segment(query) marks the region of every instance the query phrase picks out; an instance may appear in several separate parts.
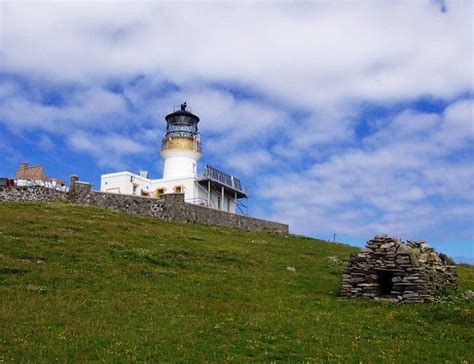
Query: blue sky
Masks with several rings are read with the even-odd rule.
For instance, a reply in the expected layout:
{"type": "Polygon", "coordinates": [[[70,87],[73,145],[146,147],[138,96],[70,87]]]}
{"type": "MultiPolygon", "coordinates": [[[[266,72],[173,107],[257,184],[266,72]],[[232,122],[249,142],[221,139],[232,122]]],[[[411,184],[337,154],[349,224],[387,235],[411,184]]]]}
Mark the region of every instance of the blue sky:
{"type": "Polygon", "coordinates": [[[121,170],[149,169],[151,176],[161,178],[160,141],[165,128],[164,116],[185,99],[199,117],[204,151],[201,167],[207,162],[240,177],[251,190],[250,214],[289,223],[292,232],[331,240],[335,232],[339,240],[360,246],[376,233],[388,233],[407,239],[423,239],[461,261],[474,262],[473,67],[472,2],[386,2],[210,3],[27,3],[2,1],[0,7],[0,175],[12,177],[21,161],[44,165],[49,176],[65,178],[74,173],[98,186],[101,174],[121,170]]]}

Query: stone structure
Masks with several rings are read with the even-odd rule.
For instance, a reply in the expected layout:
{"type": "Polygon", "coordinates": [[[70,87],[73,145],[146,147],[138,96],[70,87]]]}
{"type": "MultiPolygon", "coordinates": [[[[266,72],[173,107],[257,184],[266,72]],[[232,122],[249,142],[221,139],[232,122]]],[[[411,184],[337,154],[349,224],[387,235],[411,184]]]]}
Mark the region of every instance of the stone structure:
{"type": "Polygon", "coordinates": [[[40,165],[30,167],[27,162],[22,162],[20,166],[16,173],[16,180],[30,180],[34,181],[53,182],[59,185],[63,185],[65,184],[64,180],[53,178],[49,178],[44,171],[44,167],[40,165]]]}
{"type": "Polygon", "coordinates": [[[288,225],[235,214],[207,207],[184,202],[184,193],[166,194],[156,198],[115,194],[92,191],[90,187],[82,186],[77,188],[77,180],[68,193],[40,186],[24,187],[0,188],[0,201],[66,201],[79,204],[106,208],[138,215],[154,217],[168,221],[175,221],[187,223],[197,223],[235,227],[255,231],[265,231],[277,234],[288,234],[288,225]]]}
{"type": "Polygon", "coordinates": [[[385,235],[379,235],[367,242],[366,246],[360,253],[351,255],[350,260],[344,271],[342,284],[341,295],[347,297],[387,298],[402,303],[412,303],[423,302],[434,295],[448,288],[457,288],[457,276],[455,262],[444,254],[435,252],[425,241],[408,241],[404,243],[398,238],[385,235]]]}
{"type": "Polygon", "coordinates": [[[93,185],[91,184],[92,183],[79,181],[79,177],[77,175],[74,175],[70,176],[70,187],[69,192],[72,194],[84,193],[88,193],[92,191],[92,189],[93,185]]]}
{"type": "Polygon", "coordinates": [[[3,201],[68,201],[68,195],[66,192],[51,188],[40,186],[13,186],[15,187],[5,188],[0,187],[0,202],[3,201]]]}

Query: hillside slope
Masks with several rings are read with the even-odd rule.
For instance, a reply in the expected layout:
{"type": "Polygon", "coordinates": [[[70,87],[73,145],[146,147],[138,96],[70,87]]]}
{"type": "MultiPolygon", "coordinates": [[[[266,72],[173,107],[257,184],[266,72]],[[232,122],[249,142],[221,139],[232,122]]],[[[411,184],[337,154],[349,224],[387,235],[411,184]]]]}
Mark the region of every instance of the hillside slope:
{"type": "MultiPolygon", "coordinates": [[[[62,204],[0,203],[0,361],[58,361],[69,362],[98,360],[105,361],[174,361],[191,362],[231,360],[345,362],[473,362],[473,303],[453,300],[443,304],[408,305],[402,306],[363,300],[349,300],[338,297],[342,267],[327,257],[336,256],[345,259],[354,248],[302,237],[281,237],[226,228],[172,223],[93,208],[62,204]],[[296,267],[296,273],[287,272],[287,266],[296,267]]],[[[462,289],[474,289],[474,268],[463,266],[459,271],[462,289]]]]}

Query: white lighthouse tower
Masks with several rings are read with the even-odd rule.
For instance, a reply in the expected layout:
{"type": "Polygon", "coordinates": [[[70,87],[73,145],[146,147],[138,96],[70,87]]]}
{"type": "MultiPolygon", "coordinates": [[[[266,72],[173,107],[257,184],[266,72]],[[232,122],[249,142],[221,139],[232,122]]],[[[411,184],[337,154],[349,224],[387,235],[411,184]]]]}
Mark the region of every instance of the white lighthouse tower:
{"type": "Polygon", "coordinates": [[[197,125],[199,121],[199,117],[186,110],[186,103],[183,103],[178,111],[173,112],[165,117],[167,124],[165,136],[162,143],[161,154],[164,161],[163,178],[165,180],[180,178],[197,177],[197,163],[201,156],[200,138],[197,125]]]}
{"type": "Polygon", "coordinates": [[[105,174],[101,176],[101,191],[103,192],[154,197],[172,193],[183,194],[185,202],[197,204],[224,211],[234,213],[238,211],[245,213],[246,207],[244,202],[248,196],[247,192],[243,190],[239,179],[208,165],[198,174],[198,162],[202,156],[198,127],[199,117],[187,110],[187,106],[184,102],[178,109],[165,117],[166,129],[161,146],[161,156],[164,162],[162,179],[148,179],[148,171],[141,171],[137,174],[127,171],[105,174]]]}

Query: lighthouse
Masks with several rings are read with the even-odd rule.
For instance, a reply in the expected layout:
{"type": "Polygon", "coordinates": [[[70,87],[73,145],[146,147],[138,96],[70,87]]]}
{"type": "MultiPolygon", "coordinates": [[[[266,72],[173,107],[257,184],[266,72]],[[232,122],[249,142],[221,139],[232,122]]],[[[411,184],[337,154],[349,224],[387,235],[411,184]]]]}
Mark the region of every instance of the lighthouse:
{"type": "Polygon", "coordinates": [[[163,179],[170,179],[190,177],[197,177],[197,164],[201,156],[200,137],[198,131],[198,127],[199,117],[186,110],[187,107],[186,102],[180,105],[180,110],[168,114],[165,118],[167,124],[166,129],[166,133],[162,141],[161,156],[164,162],[163,175],[163,179]]]}
{"type": "Polygon", "coordinates": [[[134,195],[158,198],[163,195],[170,194],[183,194],[185,202],[196,204],[232,213],[240,212],[246,214],[246,202],[248,194],[242,186],[239,179],[207,164],[199,173],[198,163],[202,156],[200,135],[198,129],[199,117],[188,110],[186,101],[165,117],[166,127],[161,144],[160,154],[163,160],[163,173],[161,179],[150,179],[147,171],[142,170],[138,173],[126,171],[105,174],[101,175],[101,192],[134,195]]]}

